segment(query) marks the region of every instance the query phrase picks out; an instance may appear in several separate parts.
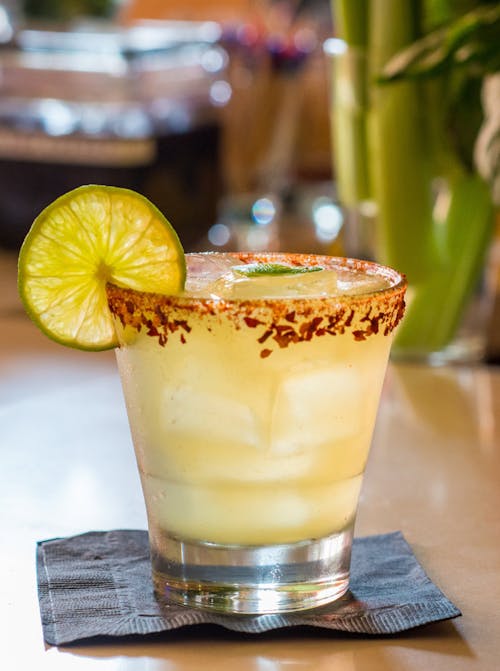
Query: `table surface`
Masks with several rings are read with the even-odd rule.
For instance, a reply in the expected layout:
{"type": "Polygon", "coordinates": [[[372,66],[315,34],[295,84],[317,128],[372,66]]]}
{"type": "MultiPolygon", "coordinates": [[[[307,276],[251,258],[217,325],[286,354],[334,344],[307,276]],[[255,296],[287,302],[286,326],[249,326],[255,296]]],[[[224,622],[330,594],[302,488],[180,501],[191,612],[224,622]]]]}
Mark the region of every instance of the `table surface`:
{"type": "Polygon", "coordinates": [[[0,252],[0,507],[3,531],[0,543],[0,667],[9,671],[21,669],[188,671],[194,670],[285,671],[434,670],[499,670],[500,665],[500,368],[431,368],[398,364],[389,368],[361,499],[356,530],[357,536],[401,530],[432,579],[464,613],[459,619],[427,626],[401,635],[371,638],[305,629],[242,636],[217,627],[180,630],[152,638],[88,644],[62,648],[47,647],[43,641],[36,590],[35,541],[94,529],[145,528],[147,522],[113,353],[84,353],[61,347],[45,338],[22,313],[15,287],[15,257],[0,252]]]}

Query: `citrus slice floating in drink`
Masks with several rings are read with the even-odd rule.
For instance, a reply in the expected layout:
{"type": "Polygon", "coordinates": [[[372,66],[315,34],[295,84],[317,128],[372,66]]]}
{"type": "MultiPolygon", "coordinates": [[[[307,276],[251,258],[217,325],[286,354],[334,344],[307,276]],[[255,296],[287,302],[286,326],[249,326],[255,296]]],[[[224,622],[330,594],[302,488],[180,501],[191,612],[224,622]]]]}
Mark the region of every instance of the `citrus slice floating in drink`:
{"type": "Polygon", "coordinates": [[[248,277],[274,276],[304,274],[323,270],[323,266],[292,266],[279,263],[259,262],[242,265],[236,265],[232,267],[232,271],[243,276],[248,277]]]}
{"type": "Polygon", "coordinates": [[[108,308],[105,286],[109,282],[131,289],[168,294],[177,294],[183,289],[186,275],[186,267],[183,249],[175,231],[159,210],[142,195],[127,189],[106,186],[86,185],[65,194],[44,209],[34,222],[22,246],[19,257],[18,281],[20,294],[28,314],[44,333],[61,344],[84,350],[103,350],[115,347],[117,342],[111,315],[108,308]]]}

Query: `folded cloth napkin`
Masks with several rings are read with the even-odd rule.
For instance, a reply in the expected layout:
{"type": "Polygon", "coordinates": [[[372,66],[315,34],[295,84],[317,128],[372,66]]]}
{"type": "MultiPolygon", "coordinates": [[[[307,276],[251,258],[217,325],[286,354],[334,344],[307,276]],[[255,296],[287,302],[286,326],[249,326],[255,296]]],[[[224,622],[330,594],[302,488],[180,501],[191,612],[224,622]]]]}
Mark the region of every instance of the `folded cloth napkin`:
{"type": "Polygon", "coordinates": [[[76,536],[39,542],[37,548],[37,568],[39,601],[45,642],[52,645],[65,645],[93,637],[108,636],[145,635],[197,624],[212,623],[236,631],[257,633],[292,626],[309,626],[365,634],[392,634],[428,623],[459,616],[460,612],[429,579],[400,532],[354,539],[353,545],[350,590],[343,598],[319,609],[280,615],[239,616],[225,615],[172,604],[162,610],[155,599],[152,586],[147,532],[140,530],[114,530],[105,532],[90,532],[76,536]]]}

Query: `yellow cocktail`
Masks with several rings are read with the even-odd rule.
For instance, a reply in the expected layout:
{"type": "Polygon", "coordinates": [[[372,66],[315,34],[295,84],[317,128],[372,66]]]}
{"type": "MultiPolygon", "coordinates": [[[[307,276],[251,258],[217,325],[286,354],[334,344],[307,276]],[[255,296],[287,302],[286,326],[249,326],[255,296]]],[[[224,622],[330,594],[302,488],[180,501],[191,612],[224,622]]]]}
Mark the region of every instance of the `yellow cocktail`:
{"type": "Polygon", "coordinates": [[[188,273],[184,293],[173,297],[108,286],[108,299],[120,342],[117,356],[148,514],[155,584],[160,596],[222,610],[262,612],[310,607],[338,597],[347,590],[352,533],[363,472],[366,463],[393,332],[403,313],[404,280],[397,272],[366,262],[306,255],[266,254],[186,254],[188,273]]]}

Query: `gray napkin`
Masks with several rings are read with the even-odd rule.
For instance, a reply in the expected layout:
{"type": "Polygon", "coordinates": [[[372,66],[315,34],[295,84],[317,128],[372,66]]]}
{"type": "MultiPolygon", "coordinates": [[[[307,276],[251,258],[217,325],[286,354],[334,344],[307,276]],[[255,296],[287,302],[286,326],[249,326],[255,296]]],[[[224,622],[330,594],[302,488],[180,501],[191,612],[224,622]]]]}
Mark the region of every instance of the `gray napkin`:
{"type": "Polygon", "coordinates": [[[350,589],[345,596],[330,605],[300,613],[255,616],[225,615],[172,605],[162,613],[154,597],[151,579],[147,531],[137,530],[115,530],[106,532],[91,532],[67,538],[39,541],[37,548],[38,591],[44,639],[50,645],[64,645],[90,638],[104,636],[111,637],[157,633],[195,624],[213,623],[235,631],[257,633],[280,628],[302,625],[365,634],[392,634],[428,623],[459,616],[460,612],[429,579],[400,532],[354,539],[350,589]]]}

